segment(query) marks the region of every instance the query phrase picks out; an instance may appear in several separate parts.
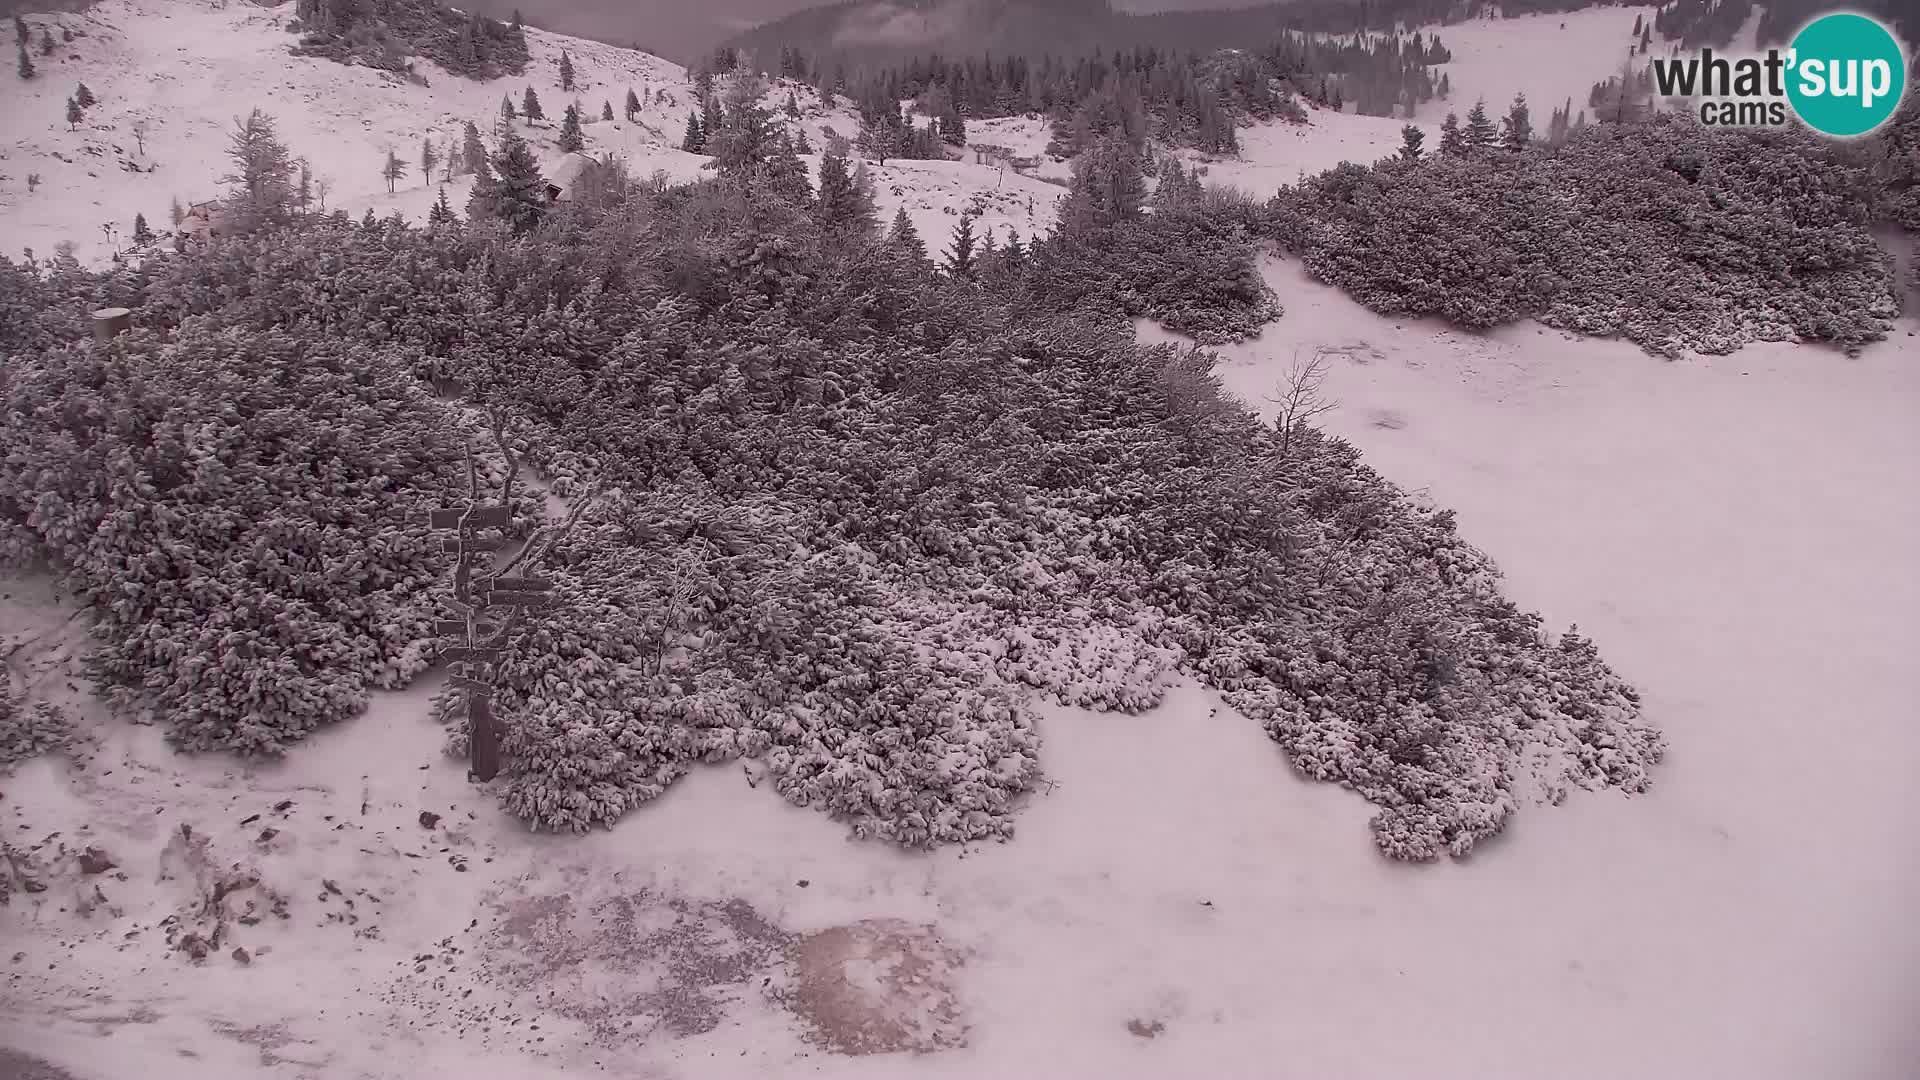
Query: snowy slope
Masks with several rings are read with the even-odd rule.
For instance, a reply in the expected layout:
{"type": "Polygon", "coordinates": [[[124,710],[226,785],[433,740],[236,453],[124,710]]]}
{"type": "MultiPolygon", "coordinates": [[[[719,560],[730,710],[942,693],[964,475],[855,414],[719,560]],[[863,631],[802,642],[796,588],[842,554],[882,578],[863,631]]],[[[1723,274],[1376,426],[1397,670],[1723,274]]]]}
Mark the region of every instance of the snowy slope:
{"type": "Polygon", "coordinates": [[[167,228],[170,198],[186,203],[218,196],[228,164],[224,154],[234,118],[257,106],[275,117],[282,139],[332,186],[327,203],[359,213],[369,206],[423,213],[438,193],[419,173],[423,139],[455,144],[466,119],[490,134],[505,93],[518,105],[526,86],[533,86],[554,124],[529,131],[537,143],[550,144],[568,99],[558,87],[557,63],[563,47],[571,53],[579,85],[575,96],[595,119],[605,99],[619,115],[627,89],[648,93],[641,124],[589,124],[592,147],[646,157],[648,164],[675,170],[679,128],[664,136],[691,96],[684,70],[654,56],[528,29],[532,61],[525,76],[483,83],[455,76],[422,59],[416,64],[430,85],[420,86],[375,70],[289,55],[291,4],[270,7],[191,0],[107,0],[84,15],[33,16],[31,23],[70,26],[86,33],[43,62],[37,80],[7,83],[11,107],[0,113],[0,228],[13,255],[25,244],[45,256],[60,239],[74,240],[84,258],[105,253],[101,223],[115,222],[124,241],[138,212],[157,230],[167,228]],[[100,98],[78,131],[68,131],[63,103],[81,80],[100,98]],[[390,147],[410,166],[399,198],[389,197],[379,172],[390,147]],[[151,127],[141,154],[132,130],[142,119],[151,127]],[[44,183],[29,195],[26,173],[39,172],[44,183]]]}
{"type": "MultiPolygon", "coordinates": [[[[559,118],[570,100],[581,105],[589,153],[622,156],[638,177],[662,170],[675,179],[694,179],[707,159],[678,149],[695,96],[684,68],[648,54],[528,29],[531,63],[525,75],[481,83],[450,74],[425,59],[416,61],[425,87],[379,71],[288,55],[290,4],[267,8],[205,0],[107,0],[84,15],[33,16],[32,24],[71,27],[85,34],[40,61],[41,77],[29,82],[7,79],[8,108],[0,111],[0,245],[14,258],[26,246],[45,258],[61,240],[72,241],[83,260],[99,262],[113,250],[101,226],[112,222],[124,247],[137,212],[157,231],[167,230],[170,200],[185,204],[218,196],[228,163],[224,153],[235,118],[256,106],[275,116],[281,137],[330,186],[326,206],[422,219],[439,194],[441,177],[423,178],[418,165],[423,139],[457,147],[463,122],[472,120],[490,141],[504,95],[518,106],[529,85],[540,98],[547,121],[517,125],[545,161],[556,158],[559,118]],[[100,98],[77,131],[67,130],[64,103],[82,81],[100,98]],[[408,173],[391,195],[380,173],[390,147],[408,164],[408,173]],[[576,91],[569,96],[559,89],[558,62],[564,49],[576,70],[576,91]],[[624,120],[624,99],[630,88],[644,100],[635,123],[624,120]],[[149,127],[143,154],[132,131],[143,120],[149,127]],[[600,121],[602,102],[612,105],[616,120],[600,121]],[[30,172],[42,178],[37,191],[26,190],[30,172]]],[[[959,207],[1003,184],[996,170],[967,163],[928,163],[931,168],[875,170],[888,189],[881,200],[888,215],[900,203],[942,237],[959,207]],[[929,189],[911,196],[890,189],[924,172],[929,189]]],[[[768,91],[768,106],[784,106],[788,89],[805,102],[805,114],[796,124],[821,149],[830,130],[851,138],[858,126],[844,99],[827,108],[809,88],[779,82],[768,91]]],[[[987,221],[1022,229],[1044,221],[1048,195],[1009,177],[1006,186],[1022,193],[1017,214],[1010,203],[987,221]],[[1026,213],[1025,194],[1037,195],[1035,214],[1026,213]]],[[[447,184],[451,204],[461,208],[470,179],[447,184]]]]}
{"type": "MultiPolygon", "coordinates": [[[[1485,17],[1423,31],[1438,33],[1453,59],[1438,68],[1449,76],[1451,91],[1448,100],[1437,99],[1418,107],[1418,119],[1436,128],[1449,110],[1464,116],[1477,99],[1484,98],[1491,116],[1503,116],[1516,93],[1525,93],[1536,129],[1543,130],[1550,112],[1571,97],[1576,112],[1585,108],[1590,86],[1618,73],[1636,39],[1631,34],[1636,15],[1651,22],[1657,6],[1592,7],[1577,11],[1506,18],[1485,17]]],[[[1647,56],[1631,57],[1637,68],[1645,65],[1647,56]]],[[[1664,39],[1655,34],[1654,49],[1661,52],[1664,39]]]]}

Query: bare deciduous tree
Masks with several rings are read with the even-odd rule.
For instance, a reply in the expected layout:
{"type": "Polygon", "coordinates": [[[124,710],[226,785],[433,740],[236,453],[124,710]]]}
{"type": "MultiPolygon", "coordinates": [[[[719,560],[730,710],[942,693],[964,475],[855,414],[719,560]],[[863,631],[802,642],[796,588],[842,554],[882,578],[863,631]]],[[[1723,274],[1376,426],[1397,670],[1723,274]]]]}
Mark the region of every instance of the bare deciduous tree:
{"type": "Polygon", "coordinates": [[[1274,395],[1267,396],[1266,400],[1280,406],[1274,422],[1281,439],[1281,452],[1284,457],[1290,451],[1293,435],[1314,418],[1338,407],[1338,403],[1323,396],[1323,384],[1328,370],[1326,349],[1316,348],[1312,356],[1303,364],[1295,351],[1292,363],[1280,382],[1276,384],[1274,395]]]}

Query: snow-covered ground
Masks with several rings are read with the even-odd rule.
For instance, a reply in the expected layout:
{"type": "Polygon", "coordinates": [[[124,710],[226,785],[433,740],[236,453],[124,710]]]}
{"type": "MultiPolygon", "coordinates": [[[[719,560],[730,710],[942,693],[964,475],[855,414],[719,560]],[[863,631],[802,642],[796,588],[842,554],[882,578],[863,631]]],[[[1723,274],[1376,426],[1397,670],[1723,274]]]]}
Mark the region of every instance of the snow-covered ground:
{"type": "MultiPolygon", "coordinates": [[[[70,1066],[78,1076],[499,1076],[951,1076],[1166,1077],[1908,1077],[1914,1060],[1920,857],[1909,832],[1920,815],[1920,734],[1910,721],[1920,519],[1909,492],[1920,453],[1920,356],[1905,333],[1852,359],[1810,348],[1762,344],[1714,361],[1664,363],[1622,343],[1572,339],[1527,324],[1482,337],[1381,318],[1281,263],[1267,269],[1289,312],[1261,341],[1225,352],[1230,387],[1257,401],[1295,353],[1334,352],[1330,424],[1389,476],[1459,510],[1462,529],[1506,567],[1511,595],[1561,629],[1576,621],[1642,691],[1673,748],[1651,795],[1584,795],[1531,815],[1465,862],[1415,867],[1384,862],[1364,839],[1368,805],[1336,788],[1298,780],[1258,728],[1193,687],[1141,717],[1049,709],[1043,715],[1047,776],[1010,844],[917,855],[848,840],[839,825],[751,787],[738,764],[705,768],[607,834],[530,837],[466,784],[425,715],[429,687],[381,698],[371,712],[268,768],[169,757],[149,730],[115,727],[83,773],[36,762],[8,781],[0,815],[12,843],[102,847],[127,878],[65,876],[0,916],[0,957],[18,953],[0,999],[0,1042],[70,1066]],[[157,922],[193,909],[192,881],[155,881],[181,823],[210,844],[201,879],[235,863],[284,897],[288,917],[242,926],[200,967],[168,954],[157,922]],[[73,907],[95,881],[111,907],[80,917],[73,907]],[[832,1049],[939,1049],[874,1057],[832,1049]]],[[[15,582],[7,631],[63,618],[15,582]]]]}
{"type": "MultiPolygon", "coordinates": [[[[1636,68],[1645,66],[1646,56],[1629,57],[1628,48],[1637,42],[1631,32],[1637,16],[1652,22],[1657,6],[1594,7],[1571,12],[1502,18],[1486,17],[1428,30],[1437,32],[1453,58],[1437,69],[1449,75],[1450,96],[1420,105],[1416,117],[1429,128],[1429,147],[1437,137],[1437,126],[1449,110],[1464,116],[1477,99],[1485,98],[1490,115],[1497,118],[1505,113],[1516,93],[1525,93],[1535,127],[1543,131],[1551,111],[1571,98],[1576,112],[1585,108],[1591,86],[1619,72],[1621,64],[1631,58],[1636,68]]],[[[1655,50],[1660,50],[1664,39],[1655,34],[1655,50]]]]}
{"type": "MultiPolygon", "coordinates": [[[[1398,152],[1407,120],[1365,116],[1309,107],[1307,124],[1274,121],[1252,125],[1238,131],[1241,153],[1236,157],[1217,157],[1184,150],[1180,156],[1195,168],[1208,184],[1235,188],[1265,198],[1282,186],[1295,183],[1346,162],[1369,164],[1398,152]]],[[[1438,146],[1438,124],[1428,134],[1428,145],[1438,146]]]]}
{"type": "MultiPolygon", "coordinates": [[[[646,53],[528,29],[531,62],[525,75],[483,82],[452,75],[426,59],[415,63],[427,86],[375,70],[289,55],[291,3],[269,8],[214,0],[106,0],[84,14],[31,15],[33,26],[69,27],[83,34],[36,61],[41,73],[33,81],[4,80],[7,107],[0,110],[0,249],[15,258],[27,247],[44,259],[65,239],[85,262],[101,262],[114,249],[101,226],[112,222],[120,248],[128,244],[137,213],[158,233],[168,230],[170,201],[188,204],[221,195],[229,135],[237,118],[256,106],[274,116],[281,137],[327,186],[326,207],[423,220],[442,189],[440,171],[430,181],[419,168],[423,140],[458,147],[463,123],[472,120],[490,143],[504,95],[518,108],[529,85],[540,98],[546,121],[516,124],[546,162],[558,157],[559,119],[570,101],[581,106],[588,153],[621,156],[636,177],[662,170],[675,179],[696,178],[707,159],[679,149],[695,96],[684,68],[646,53]],[[76,130],[68,130],[64,103],[84,81],[99,100],[76,130]],[[391,148],[409,169],[391,194],[380,173],[391,148]],[[564,49],[577,75],[573,94],[561,91],[557,64],[564,49]],[[624,119],[624,100],[631,88],[645,103],[634,123],[624,119]],[[602,102],[612,105],[616,120],[600,121],[602,102]],[[143,150],[133,131],[141,121],[147,126],[143,150]],[[28,175],[39,175],[38,189],[29,191],[28,175]]],[[[1049,226],[1058,188],[969,162],[894,163],[873,172],[885,214],[904,204],[931,247],[940,247],[960,211],[979,196],[987,202],[984,225],[1018,228],[1024,237],[1049,226]],[[904,173],[925,176],[912,195],[890,190],[904,173]]],[[[780,118],[790,90],[803,116],[788,122],[822,150],[830,131],[853,138],[858,120],[844,99],[827,106],[810,88],[776,80],[763,100],[780,118]]],[[[470,177],[445,185],[452,206],[463,209],[470,177]]]]}

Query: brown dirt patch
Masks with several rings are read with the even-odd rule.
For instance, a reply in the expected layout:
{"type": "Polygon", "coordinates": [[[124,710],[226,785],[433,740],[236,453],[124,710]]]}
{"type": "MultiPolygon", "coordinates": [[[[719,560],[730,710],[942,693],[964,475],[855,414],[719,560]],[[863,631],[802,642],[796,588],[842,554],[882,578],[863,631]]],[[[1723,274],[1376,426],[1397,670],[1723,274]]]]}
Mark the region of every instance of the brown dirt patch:
{"type": "Polygon", "coordinates": [[[962,961],[960,954],[941,941],[932,927],[895,920],[871,920],[817,932],[799,939],[787,949],[793,982],[784,996],[787,1008],[809,1025],[814,1041],[825,1048],[848,1056],[906,1051],[929,1052],[965,1045],[967,1027],[949,979],[962,961]]]}

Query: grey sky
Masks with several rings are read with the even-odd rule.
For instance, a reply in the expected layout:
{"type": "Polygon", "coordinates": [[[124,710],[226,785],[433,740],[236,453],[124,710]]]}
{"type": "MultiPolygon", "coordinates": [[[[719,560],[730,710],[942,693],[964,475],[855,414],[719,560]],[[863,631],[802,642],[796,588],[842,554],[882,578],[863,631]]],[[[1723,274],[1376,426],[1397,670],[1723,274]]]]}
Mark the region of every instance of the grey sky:
{"type": "MultiPolygon", "coordinates": [[[[819,4],[819,0],[466,0],[453,5],[505,17],[517,7],[529,21],[545,29],[632,45],[682,61],[698,50],[709,48],[728,33],[819,4]]],[[[1245,6],[1261,0],[1117,0],[1115,6],[1124,10],[1145,11],[1245,6]]]]}

